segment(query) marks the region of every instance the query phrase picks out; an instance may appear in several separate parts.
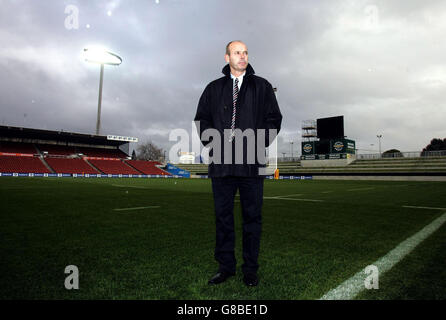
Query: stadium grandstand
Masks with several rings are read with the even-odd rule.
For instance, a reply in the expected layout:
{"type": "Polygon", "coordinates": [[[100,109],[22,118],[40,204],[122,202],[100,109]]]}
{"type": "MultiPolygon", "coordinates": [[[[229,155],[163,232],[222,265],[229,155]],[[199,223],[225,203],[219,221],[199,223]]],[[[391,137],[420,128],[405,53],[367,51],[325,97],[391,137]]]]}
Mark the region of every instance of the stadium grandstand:
{"type": "MultiPolygon", "coordinates": [[[[415,179],[423,179],[423,177],[429,177],[429,179],[446,180],[446,155],[443,154],[439,155],[435,152],[430,153],[413,152],[409,153],[401,153],[401,157],[384,157],[372,159],[364,158],[358,158],[349,165],[324,167],[320,166],[310,167],[301,167],[301,160],[289,161],[280,161],[276,164],[281,176],[301,176],[325,179],[350,178],[356,179],[362,177],[382,179],[397,177],[407,177],[415,179]]],[[[202,163],[200,164],[176,164],[180,168],[188,171],[193,175],[204,175],[208,173],[208,168],[207,164],[202,163]]]]}
{"type": "MultiPolygon", "coordinates": [[[[155,176],[162,177],[177,176],[206,177],[208,169],[206,164],[176,164],[177,167],[156,161],[134,160],[129,156],[130,142],[126,137],[106,136],[59,131],[55,131],[7,126],[0,126],[0,175],[31,175],[96,176],[155,176]]],[[[446,176],[446,155],[442,152],[413,153],[400,153],[394,157],[358,157],[351,163],[345,166],[303,167],[300,160],[285,161],[278,159],[277,167],[280,173],[280,177],[311,177],[318,178],[377,177],[405,176],[412,177],[436,177],[442,181],[446,176]]]]}
{"type": "Polygon", "coordinates": [[[129,151],[129,142],[135,142],[135,138],[116,136],[105,136],[59,131],[55,131],[7,126],[0,126],[0,175],[29,174],[45,175],[50,174],[77,175],[98,175],[149,176],[170,176],[170,173],[162,169],[163,164],[156,161],[130,160],[129,151]]]}

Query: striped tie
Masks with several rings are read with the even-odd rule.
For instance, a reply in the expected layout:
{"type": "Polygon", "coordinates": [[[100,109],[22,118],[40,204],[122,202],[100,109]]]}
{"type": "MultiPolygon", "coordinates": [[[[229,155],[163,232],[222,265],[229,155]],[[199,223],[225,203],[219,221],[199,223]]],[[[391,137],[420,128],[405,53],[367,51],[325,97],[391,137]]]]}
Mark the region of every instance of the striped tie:
{"type": "Polygon", "coordinates": [[[238,82],[239,82],[238,78],[235,78],[235,80],[233,90],[233,109],[231,127],[231,136],[229,140],[230,142],[233,140],[235,127],[236,109],[236,105],[239,91],[238,86],[238,82]]]}

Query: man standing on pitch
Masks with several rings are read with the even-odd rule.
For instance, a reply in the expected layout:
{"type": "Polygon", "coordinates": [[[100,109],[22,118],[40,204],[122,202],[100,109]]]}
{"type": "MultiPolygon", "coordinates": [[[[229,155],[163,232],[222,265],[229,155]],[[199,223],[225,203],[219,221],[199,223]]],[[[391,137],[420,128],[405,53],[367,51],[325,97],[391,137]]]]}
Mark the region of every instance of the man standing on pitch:
{"type": "Polygon", "coordinates": [[[200,98],[195,119],[203,145],[220,143],[222,152],[216,152],[212,148],[209,155],[212,161],[209,165],[209,176],[212,180],[212,186],[216,218],[216,237],[215,258],[219,264],[218,272],[209,280],[209,284],[220,284],[236,273],[234,220],[233,211],[235,194],[239,190],[243,221],[243,281],[248,286],[256,286],[258,282],[258,259],[260,244],[264,175],[260,174],[259,170],[266,165],[259,159],[271,142],[269,136],[272,128],[277,134],[280,129],[282,118],[272,85],[266,80],[255,75],[252,67],[248,62],[248,53],[246,45],[240,41],[232,41],[226,47],[225,59],[228,64],[222,70],[224,76],[208,84],[200,98]],[[212,129],[220,135],[209,139],[202,133],[208,129],[212,129]],[[254,140],[242,136],[240,145],[239,132],[249,133],[254,132],[254,140]],[[255,150],[255,161],[250,160],[247,150],[255,150]],[[258,145],[258,139],[264,140],[258,145]],[[263,130],[263,134],[257,133],[263,130]]]}

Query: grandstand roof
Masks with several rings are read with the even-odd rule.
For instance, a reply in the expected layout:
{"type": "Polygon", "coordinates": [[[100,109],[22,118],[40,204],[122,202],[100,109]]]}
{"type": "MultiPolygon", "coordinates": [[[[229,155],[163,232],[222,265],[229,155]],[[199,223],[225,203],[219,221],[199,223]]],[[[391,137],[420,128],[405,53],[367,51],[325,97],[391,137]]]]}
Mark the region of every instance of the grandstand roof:
{"type": "Polygon", "coordinates": [[[35,139],[49,141],[57,141],[67,143],[75,143],[95,145],[119,146],[130,142],[128,141],[123,141],[109,140],[106,136],[91,134],[85,134],[63,131],[57,131],[47,130],[28,128],[8,126],[0,126],[0,137],[3,137],[13,139],[35,139]]]}

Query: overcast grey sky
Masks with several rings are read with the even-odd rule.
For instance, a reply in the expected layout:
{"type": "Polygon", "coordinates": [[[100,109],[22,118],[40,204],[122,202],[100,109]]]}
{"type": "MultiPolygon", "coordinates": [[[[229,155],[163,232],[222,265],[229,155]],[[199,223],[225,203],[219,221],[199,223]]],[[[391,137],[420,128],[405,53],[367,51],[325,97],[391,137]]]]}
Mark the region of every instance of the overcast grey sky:
{"type": "Polygon", "coordinates": [[[446,138],[446,40],[446,0],[311,1],[293,0],[138,0],[90,1],[84,0],[0,0],[0,124],[86,133],[95,133],[99,77],[99,66],[85,62],[82,57],[83,48],[92,44],[104,46],[123,57],[121,66],[106,66],[104,78],[101,133],[138,137],[142,141],[150,139],[167,151],[174,142],[168,142],[169,131],[178,127],[190,131],[198,100],[206,84],[222,75],[225,45],[231,40],[240,39],[248,45],[250,62],[258,75],[267,79],[278,89],[277,98],[283,115],[282,130],[279,136],[279,152],[290,152],[290,141],[294,142],[294,152],[300,150],[302,120],[344,115],[345,134],[356,141],[360,153],[378,152],[377,134],[382,134],[382,150],[396,148],[402,151],[419,151],[435,137],[446,138]],[[67,28],[67,17],[72,17],[73,11],[64,12],[69,4],[78,9],[78,28],[67,28]]]}

